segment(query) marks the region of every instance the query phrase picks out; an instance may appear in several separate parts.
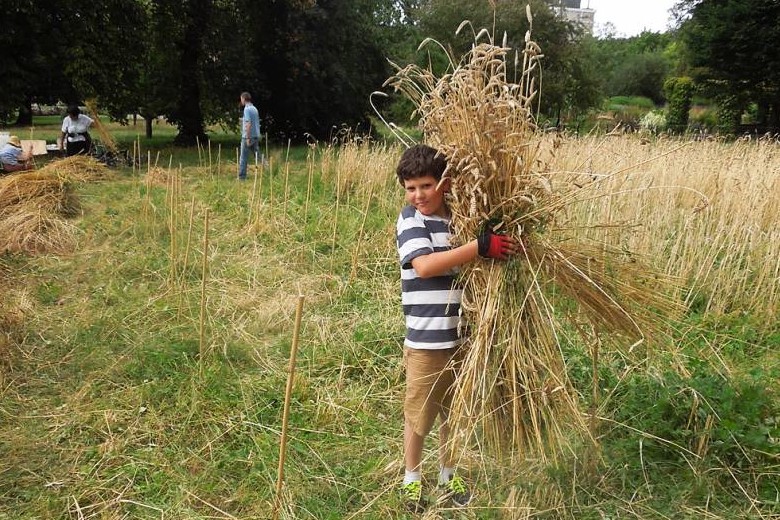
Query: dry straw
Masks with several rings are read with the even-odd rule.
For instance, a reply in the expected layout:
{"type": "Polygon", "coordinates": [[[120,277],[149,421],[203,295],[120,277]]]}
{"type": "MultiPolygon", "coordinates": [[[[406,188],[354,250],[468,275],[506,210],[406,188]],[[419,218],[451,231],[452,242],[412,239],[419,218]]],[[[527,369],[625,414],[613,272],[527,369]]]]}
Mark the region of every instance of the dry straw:
{"type": "Polygon", "coordinates": [[[98,112],[97,101],[96,99],[91,99],[86,102],[86,106],[93,120],[93,125],[106,149],[114,153],[118,153],[116,142],[108,130],[102,123],[98,112]]]}
{"type": "Polygon", "coordinates": [[[578,231],[567,222],[567,209],[586,196],[570,174],[554,174],[549,166],[556,143],[544,138],[534,123],[542,52],[527,32],[523,52],[513,55],[505,42],[497,45],[485,29],[475,36],[475,44],[458,64],[450,57],[451,71],[439,78],[430,71],[410,64],[387,81],[415,104],[426,140],[446,156],[449,164],[444,176],[452,180],[448,205],[452,215],[453,246],[473,240],[486,225],[522,240],[525,246],[519,258],[510,262],[481,261],[463,267],[459,277],[464,289],[463,310],[468,326],[468,342],[454,401],[452,419],[461,435],[476,432],[479,443],[501,453],[507,446],[542,456],[557,453],[575,433],[587,435],[587,426],[567,372],[560,345],[560,319],[568,318],[587,344],[600,339],[588,331],[609,332],[617,344],[636,346],[644,341],[648,332],[660,329],[658,317],[676,308],[660,289],[662,280],[623,250],[578,240],[578,231]],[[519,82],[510,80],[513,60],[519,82]]]}
{"type": "Polygon", "coordinates": [[[79,205],[73,189],[73,184],[91,179],[100,179],[106,176],[106,168],[95,160],[87,157],[75,156],[70,158],[52,162],[39,170],[11,175],[0,178],[0,251],[34,253],[64,253],[75,249],[77,229],[64,218],[74,216],[79,210],[79,205]]]}

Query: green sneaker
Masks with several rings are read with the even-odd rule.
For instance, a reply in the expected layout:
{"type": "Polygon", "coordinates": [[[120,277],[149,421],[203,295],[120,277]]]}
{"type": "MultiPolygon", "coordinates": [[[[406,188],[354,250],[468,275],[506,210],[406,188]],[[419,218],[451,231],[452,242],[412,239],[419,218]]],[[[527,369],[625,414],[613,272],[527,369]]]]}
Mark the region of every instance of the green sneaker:
{"type": "Polygon", "coordinates": [[[444,498],[449,498],[456,507],[464,507],[468,505],[472,499],[472,495],[467,486],[463,478],[455,474],[446,484],[440,484],[445,493],[444,498]]]}
{"type": "Polygon", "coordinates": [[[422,496],[422,486],[420,481],[413,481],[402,486],[401,489],[402,499],[404,500],[407,510],[413,513],[423,513],[425,510],[425,505],[422,496]]]}

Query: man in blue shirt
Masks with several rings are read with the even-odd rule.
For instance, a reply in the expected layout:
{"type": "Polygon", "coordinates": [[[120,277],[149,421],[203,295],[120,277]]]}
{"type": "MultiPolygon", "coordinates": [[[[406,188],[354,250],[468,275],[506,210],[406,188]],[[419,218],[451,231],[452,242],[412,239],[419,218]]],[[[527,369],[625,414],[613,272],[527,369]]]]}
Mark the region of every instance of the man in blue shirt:
{"type": "Polygon", "coordinates": [[[241,141],[239,165],[238,176],[238,180],[246,180],[247,174],[247,162],[250,151],[256,155],[259,150],[260,129],[259,114],[257,108],[253,105],[251,95],[247,92],[243,92],[240,96],[240,102],[243,109],[243,114],[241,126],[241,141]]]}

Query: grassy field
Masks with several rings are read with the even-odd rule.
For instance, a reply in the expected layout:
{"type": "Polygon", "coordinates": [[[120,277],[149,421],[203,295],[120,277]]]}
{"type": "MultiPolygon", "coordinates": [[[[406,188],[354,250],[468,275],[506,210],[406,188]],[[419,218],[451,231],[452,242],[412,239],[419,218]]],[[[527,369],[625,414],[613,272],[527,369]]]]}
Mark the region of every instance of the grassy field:
{"type": "MultiPolygon", "coordinates": [[[[402,321],[394,230],[403,195],[392,175],[400,149],[352,142],[342,147],[269,148],[269,163],[243,184],[235,180],[235,136],[219,134],[222,156],[170,147],[170,127],[151,143],[141,138],[143,154],[164,168],[158,171],[119,169],[109,180],[79,185],[78,247],[68,255],[0,255],[0,518],[167,518],[272,518],[285,388],[297,297],[305,298],[291,414],[281,519],[404,518],[395,489],[401,474],[402,321]]],[[[473,505],[463,512],[432,506],[425,518],[521,519],[528,518],[780,518],[780,367],[779,360],[780,240],[776,199],[780,189],[780,149],[773,143],[688,143],[616,138],[565,141],[549,167],[578,174],[592,197],[566,214],[579,228],[574,238],[561,222],[559,238],[590,240],[642,254],[659,269],[680,278],[674,294],[688,309],[663,338],[653,338],[641,353],[602,352],[594,385],[592,352],[561,335],[561,348],[585,410],[596,410],[596,446],[576,444],[554,462],[519,453],[501,461],[471,445],[463,455],[463,470],[478,492],[473,505]],[[604,222],[621,222],[623,232],[605,229],[604,222]]],[[[435,475],[434,441],[430,441],[424,472],[435,475]]],[[[35,128],[35,135],[57,134],[57,121],[35,128]]],[[[137,135],[111,128],[127,146],[137,135]]]]}

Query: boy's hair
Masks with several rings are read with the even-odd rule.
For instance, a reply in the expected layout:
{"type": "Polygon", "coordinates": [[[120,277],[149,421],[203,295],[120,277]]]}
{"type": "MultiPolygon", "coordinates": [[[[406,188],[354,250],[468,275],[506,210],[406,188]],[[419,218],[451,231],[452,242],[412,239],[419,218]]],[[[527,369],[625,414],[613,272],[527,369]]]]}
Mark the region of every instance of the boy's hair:
{"type": "Polygon", "coordinates": [[[80,114],[80,109],[78,105],[69,105],[67,110],[67,114],[73,118],[77,118],[80,114]]]}
{"type": "Polygon", "coordinates": [[[407,149],[402,155],[399,161],[396,172],[400,184],[404,187],[404,181],[430,175],[434,177],[436,181],[440,181],[447,165],[445,157],[432,147],[423,144],[419,144],[407,149]]]}
{"type": "Polygon", "coordinates": [[[251,94],[248,92],[242,92],[239,97],[245,101],[251,102],[252,100],[251,94]]]}

